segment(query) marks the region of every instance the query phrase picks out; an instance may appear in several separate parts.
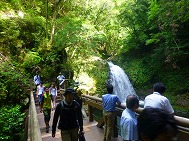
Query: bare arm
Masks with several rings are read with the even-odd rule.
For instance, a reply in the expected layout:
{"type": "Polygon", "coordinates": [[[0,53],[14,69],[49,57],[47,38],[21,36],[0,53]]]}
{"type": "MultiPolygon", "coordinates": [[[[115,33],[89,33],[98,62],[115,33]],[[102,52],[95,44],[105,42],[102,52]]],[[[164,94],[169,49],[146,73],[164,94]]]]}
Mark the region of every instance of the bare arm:
{"type": "Polygon", "coordinates": [[[42,100],[40,104],[40,112],[44,111],[43,110],[44,97],[42,97],[42,100]]]}

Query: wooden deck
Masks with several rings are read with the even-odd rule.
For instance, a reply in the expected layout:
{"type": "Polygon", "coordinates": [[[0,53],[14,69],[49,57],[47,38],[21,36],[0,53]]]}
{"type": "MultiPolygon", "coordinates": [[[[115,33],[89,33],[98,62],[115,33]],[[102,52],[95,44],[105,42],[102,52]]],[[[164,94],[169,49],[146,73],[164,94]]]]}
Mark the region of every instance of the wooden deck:
{"type": "MultiPolygon", "coordinates": [[[[52,124],[54,113],[54,111],[51,111],[51,116],[49,133],[46,133],[46,129],[44,120],[44,116],[42,112],[41,114],[39,108],[38,104],[38,100],[36,99],[35,99],[37,115],[40,128],[42,139],[42,141],[61,141],[61,136],[60,131],[58,128],[56,131],[56,135],[54,139],[51,134],[52,134],[52,124]]],[[[83,119],[84,127],[83,127],[84,129],[86,141],[103,141],[104,129],[102,128],[96,127],[97,123],[96,121],[90,122],[88,117],[84,118],[83,119]]],[[[123,141],[120,136],[116,138],[112,138],[112,141],[123,141]]],[[[60,92],[58,89],[57,104],[58,104],[61,98],[60,93],[60,92]]]]}
{"type": "MultiPolygon", "coordinates": [[[[86,141],[103,141],[104,128],[103,130],[103,128],[99,128],[95,125],[97,125],[97,122],[96,121],[90,122],[89,121],[88,117],[83,119],[84,125],[84,129],[86,141]]],[[[61,138],[60,131],[58,128],[56,132],[56,136],[54,139],[51,135],[52,127],[52,123],[54,111],[51,112],[50,129],[49,133],[46,133],[44,119],[43,113],[41,113],[39,112],[39,108],[37,105],[37,114],[40,128],[42,137],[42,141],[61,141],[61,138]]],[[[112,141],[121,141],[123,140],[119,137],[117,138],[112,138],[112,141]]]]}
{"type": "MultiPolygon", "coordinates": [[[[60,132],[57,128],[56,138],[52,138],[51,134],[52,128],[52,123],[54,112],[53,110],[51,113],[50,128],[50,132],[48,133],[46,133],[45,128],[44,118],[43,113],[41,113],[39,112],[39,108],[37,103],[38,99],[37,101],[35,98],[37,117],[35,113],[35,108],[31,108],[33,109],[28,111],[30,111],[28,117],[30,117],[31,116],[33,120],[32,119],[29,123],[28,136],[28,141],[30,141],[30,139],[36,139],[33,141],[37,141],[40,137],[40,141],[42,136],[42,141],[61,141],[61,137],[60,132]],[[37,127],[40,127],[41,134],[36,134],[34,133],[39,133],[39,128],[37,127]],[[33,126],[30,125],[31,122],[33,126]],[[30,126],[32,127],[30,130],[30,126]],[[32,129],[36,129],[35,131],[32,129]],[[33,113],[35,114],[30,114],[33,113]],[[38,124],[39,122],[39,126],[38,124]]],[[[90,122],[88,117],[87,117],[83,119],[84,123],[84,129],[86,140],[87,141],[103,141],[104,128],[99,128],[97,127],[97,123],[96,121],[90,122]]],[[[176,116],[175,117],[175,118],[177,121],[179,131],[178,136],[179,140],[182,141],[188,141],[189,135],[189,119],[187,118],[176,116]]],[[[88,96],[87,95],[82,97],[84,100],[85,105],[87,102],[87,100],[91,102],[91,101],[95,101],[95,104],[97,105],[89,105],[92,106],[97,106],[97,110],[99,106],[99,105],[103,105],[99,102],[101,102],[99,98],[88,96]]],[[[122,141],[121,137],[120,136],[116,138],[112,138],[112,140],[110,141],[122,141]]],[[[138,114],[140,114],[142,110],[142,108],[139,108],[137,111],[138,114]]],[[[125,105],[121,105],[119,110],[120,112],[120,109],[125,109],[125,105]]],[[[116,116],[120,117],[120,113],[116,116]]],[[[57,101],[57,104],[59,99],[60,101],[60,97],[57,101]]],[[[35,106],[31,106],[31,107],[35,107],[35,106]]],[[[92,119],[91,116],[90,119],[92,119]]],[[[32,94],[31,97],[32,99],[32,94]]],[[[34,105],[35,105],[35,104],[31,104],[34,105]]]]}

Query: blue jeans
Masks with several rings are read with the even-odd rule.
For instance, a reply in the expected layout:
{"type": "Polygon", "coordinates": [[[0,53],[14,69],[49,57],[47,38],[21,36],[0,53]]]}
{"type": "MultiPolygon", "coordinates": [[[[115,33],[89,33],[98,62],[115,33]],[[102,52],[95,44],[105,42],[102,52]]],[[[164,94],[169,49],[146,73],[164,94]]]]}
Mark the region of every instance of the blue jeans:
{"type": "Polygon", "coordinates": [[[38,99],[39,105],[42,101],[42,94],[38,95],[38,99]]]}

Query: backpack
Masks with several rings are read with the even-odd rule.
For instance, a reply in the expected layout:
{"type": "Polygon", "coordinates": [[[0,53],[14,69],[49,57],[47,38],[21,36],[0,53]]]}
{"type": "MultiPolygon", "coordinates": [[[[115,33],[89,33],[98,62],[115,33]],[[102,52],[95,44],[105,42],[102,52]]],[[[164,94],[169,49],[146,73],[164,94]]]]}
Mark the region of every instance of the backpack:
{"type": "Polygon", "coordinates": [[[61,110],[60,108],[61,112],[64,107],[63,101],[61,100],[60,104],[61,102],[61,110]]]}
{"type": "MultiPolygon", "coordinates": [[[[78,137],[79,141],[86,141],[85,137],[83,133],[78,133],[78,137]]],[[[61,113],[62,109],[64,109],[64,105],[62,99],[60,102],[61,106],[60,111],[61,113]]],[[[81,105],[76,101],[74,99],[73,102],[75,102],[77,106],[81,105]]],[[[77,110],[77,109],[76,108],[76,110],[77,110]]],[[[76,114],[76,116],[77,116],[77,115],[76,114]]]]}
{"type": "MultiPolygon", "coordinates": [[[[63,100],[60,101],[61,106],[60,110],[62,111],[64,108],[63,100]]],[[[75,102],[77,106],[81,105],[76,101],[74,99],[73,102],[75,102]]],[[[77,110],[77,109],[76,108],[76,110],[77,110]]]]}

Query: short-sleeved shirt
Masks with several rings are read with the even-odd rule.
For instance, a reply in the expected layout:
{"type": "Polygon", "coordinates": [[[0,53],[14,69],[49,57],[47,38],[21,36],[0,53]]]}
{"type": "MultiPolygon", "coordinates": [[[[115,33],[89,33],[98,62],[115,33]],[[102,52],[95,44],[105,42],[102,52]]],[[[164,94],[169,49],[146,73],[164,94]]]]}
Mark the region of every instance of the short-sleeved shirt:
{"type": "Polygon", "coordinates": [[[166,111],[171,114],[175,113],[174,112],[174,111],[171,105],[169,100],[164,96],[163,96],[159,93],[158,92],[154,92],[154,93],[147,96],[144,101],[144,108],[149,107],[162,109],[166,111]]]}
{"type": "Polygon", "coordinates": [[[102,95],[103,109],[107,112],[114,112],[115,111],[116,103],[121,103],[120,100],[117,95],[109,94],[104,94],[106,95],[102,95]]]}
{"type": "Polygon", "coordinates": [[[41,80],[40,81],[40,76],[39,75],[35,75],[34,78],[35,85],[39,85],[41,80]]]}
{"type": "Polygon", "coordinates": [[[56,78],[60,81],[61,81],[65,79],[64,75],[60,75],[56,78]]]}
{"type": "Polygon", "coordinates": [[[43,97],[42,98],[43,108],[51,109],[51,102],[52,98],[50,94],[45,93],[43,97]]]}
{"type": "Polygon", "coordinates": [[[57,88],[52,88],[52,86],[49,90],[51,95],[56,96],[57,96],[57,88]]]}
{"type": "Polygon", "coordinates": [[[39,95],[40,95],[44,93],[44,86],[37,85],[39,86],[37,86],[38,94],[39,95]]]}
{"type": "Polygon", "coordinates": [[[136,113],[127,108],[122,112],[122,114],[120,122],[121,136],[123,140],[137,140],[139,139],[138,135],[137,124],[137,120],[136,113]]]}

